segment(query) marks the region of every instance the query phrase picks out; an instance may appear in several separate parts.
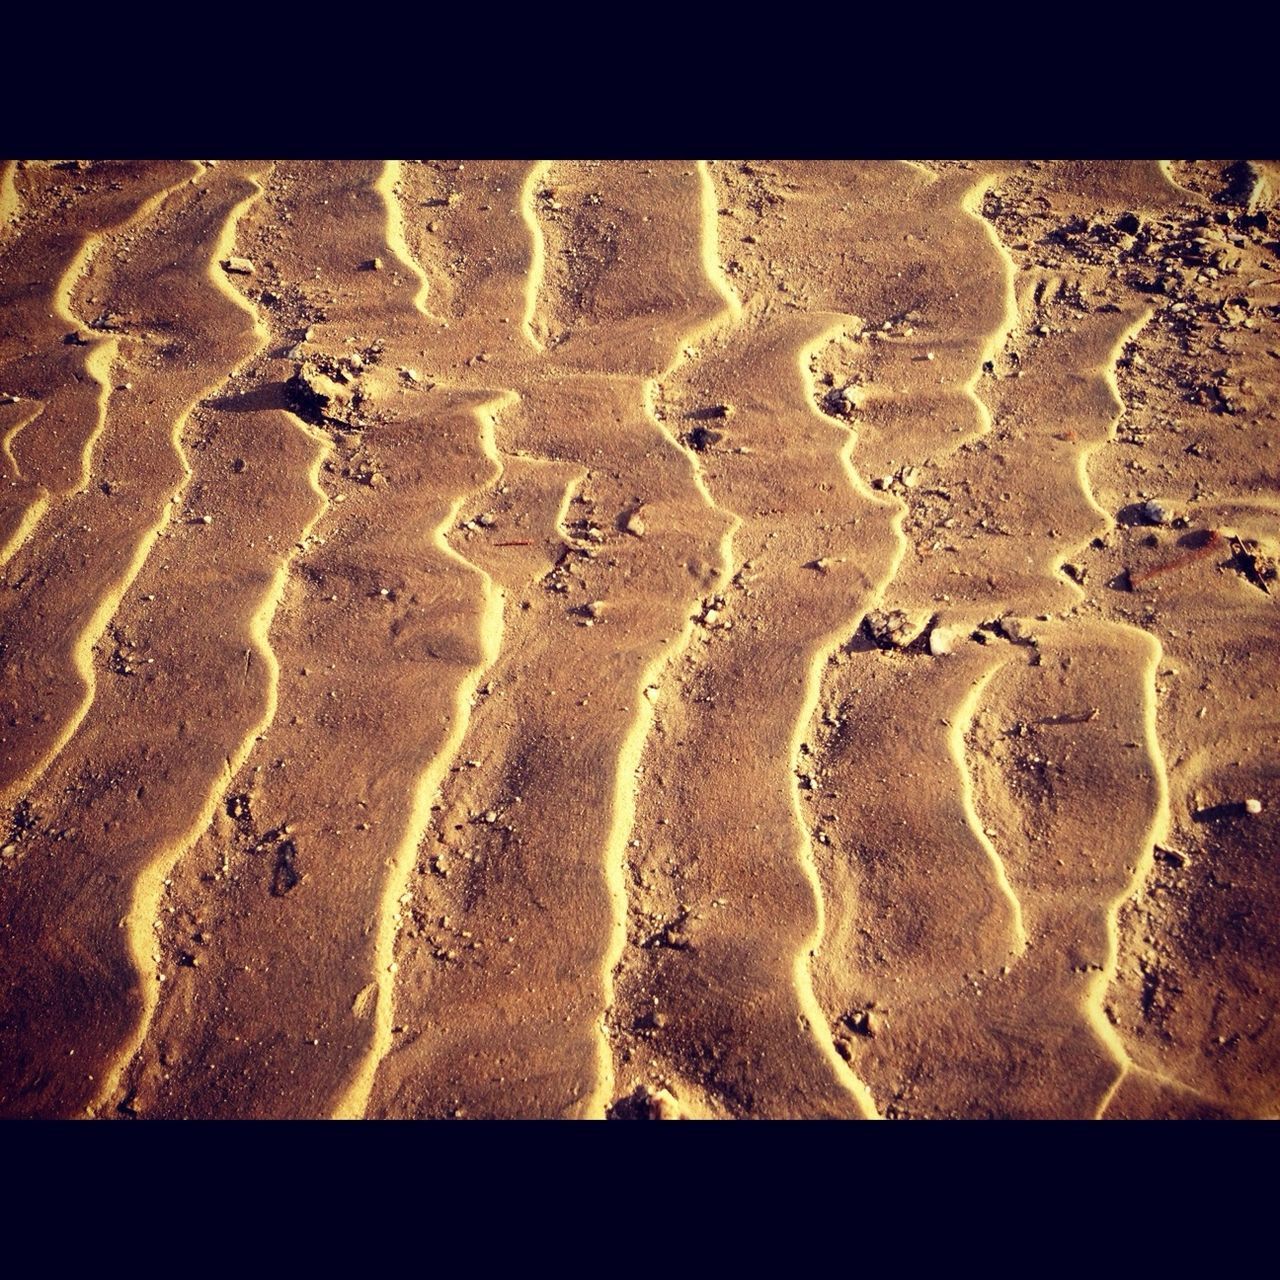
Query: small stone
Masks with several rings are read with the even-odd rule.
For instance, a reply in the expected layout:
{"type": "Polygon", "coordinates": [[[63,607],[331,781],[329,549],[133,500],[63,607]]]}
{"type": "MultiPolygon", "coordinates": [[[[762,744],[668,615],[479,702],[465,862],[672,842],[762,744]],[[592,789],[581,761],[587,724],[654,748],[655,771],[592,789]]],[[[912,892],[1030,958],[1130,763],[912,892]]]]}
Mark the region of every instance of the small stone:
{"type": "Polygon", "coordinates": [[[880,648],[905,649],[920,635],[928,619],[913,619],[901,610],[877,610],[869,611],[864,621],[867,632],[880,648]]]}
{"type": "Polygon", "coordinates": [[[206,525],[211,525],[213,522],[213,515],[206,514],[200,517],[200,522],[206,525]]]}
{"type": "Polygon", "coordinates": [[[637,537],[644,537],[647,527],[638,509],[628,515],[624,524],[625,531],[637,537]]]}
{"type": "Polygon", "coordinates": [[[1253,816],[1261,815],[1263,808],[1262,802],[1259,799],[1250,797],[1244,801],[1244,808],[1247,813],[1253,816]]]}
{"type": "Polygon", "coordinates": [[[496,822],[498,818],[497,812],[493,810],[488,810],[484,815],[484,820],[486,824],[492,824],[496,822]]]}
{"type": "Polygon", "coordinates": [[[1172,520],[1172,515],[1164,505],[1155,500],[1149,500],[1143,504],[1142,513],[1145,520],[1151,524],[1161,526],[1170,524],[1172,520]]]}
{"type": "Polygon", "coordinates": [[[945,628],[935,627],[931,632],[929,638],[929,648],[932,656],[943,656],[952,653],[954,644],[954,638],[951,632],[945,628]]]}
{"type": "Polygon", "coordinates": [[[1010,640],[1016,643],[1023,643],[1034,642],[1033,630],[1027,620],[1011,616],[1006,616],[1000,620],[1000,626],[1005,636],[1010,640]]]}
{"type": "Polygon", "coordinates": [[[855,1012],[845,1018],[846,1025],[857,1034],[874,1038],[880,1028],[879,1022],[871,1010],[864,1009],[855,1012]]]}
{"type": "Polygon", "coordinates": [[[679,1102],[667,1089],[647,1090],[647,1113],[650,1120],[678,1120],[683,1118],[679,1102]]]}
{"type": "Polygon", "coordinates": [[[381,271],[384,265],[383,260],[379,257],[374,257],[368,260],[363,264],[365,269],[375,271],[381,271]]]}
{"type": "Polygon", "coordinates": [[[476,523],[482,527],[487,528],[493,527],[497,522],[496,515],[487,512],[477,516],[476,523]]]}
{"type": "Polygon", "coordinates": [[[254,266],[251,260],[242,257],[232,256],[222,260],[223,270],[230,274],[239,274],[250,275],[254,274],[254,266]]]}

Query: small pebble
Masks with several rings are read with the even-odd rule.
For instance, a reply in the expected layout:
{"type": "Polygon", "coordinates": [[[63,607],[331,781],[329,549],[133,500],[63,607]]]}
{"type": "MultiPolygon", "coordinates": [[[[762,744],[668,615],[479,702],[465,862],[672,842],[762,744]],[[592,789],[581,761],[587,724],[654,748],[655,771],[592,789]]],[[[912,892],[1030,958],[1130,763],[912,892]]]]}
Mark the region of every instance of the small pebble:
{"type": "Polygon", "coordinates": [[[682,1118],[681,1108],[677,1099],[666,1089],[648,1090],[647,1105],[647,1113],[650,1120],[678,1120],[682,1118]]]}
{"type": "Polygon", "coordinates": [[[1251,815],[1256,816],[1261,814],[1263,809],[1262,803],[1259,799],[1250,797],[1244,801],[1244,807],[1246,812],[1251,815]]]}

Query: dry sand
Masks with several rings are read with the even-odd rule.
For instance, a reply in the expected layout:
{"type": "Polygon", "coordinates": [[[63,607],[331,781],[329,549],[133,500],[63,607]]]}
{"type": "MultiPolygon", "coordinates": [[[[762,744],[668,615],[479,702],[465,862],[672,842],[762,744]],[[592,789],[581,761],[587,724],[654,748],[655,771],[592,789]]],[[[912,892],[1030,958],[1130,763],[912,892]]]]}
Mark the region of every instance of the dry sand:
{"type": "Polygon", "coordinates": [[[1280,1109],[1277,643],[1280,167],[1266,162],[62,162],[6,162],[0,180],[0,1109],[4,1117],[1258,1117],[1280,1109]]]}

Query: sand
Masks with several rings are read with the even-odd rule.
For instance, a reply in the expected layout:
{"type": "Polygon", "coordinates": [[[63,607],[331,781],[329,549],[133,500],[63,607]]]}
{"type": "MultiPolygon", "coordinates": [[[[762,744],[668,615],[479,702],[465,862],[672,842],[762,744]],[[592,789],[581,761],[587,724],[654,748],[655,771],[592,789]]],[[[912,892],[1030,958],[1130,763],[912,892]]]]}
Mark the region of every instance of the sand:
{"type": "Polygon", "coordinates": [[[136,1118],[1270,1118],[1280,1107],[1277,643],[1280,166],[1269,162],[27,162],[0,169],[0,1117],[136,1118]]]}

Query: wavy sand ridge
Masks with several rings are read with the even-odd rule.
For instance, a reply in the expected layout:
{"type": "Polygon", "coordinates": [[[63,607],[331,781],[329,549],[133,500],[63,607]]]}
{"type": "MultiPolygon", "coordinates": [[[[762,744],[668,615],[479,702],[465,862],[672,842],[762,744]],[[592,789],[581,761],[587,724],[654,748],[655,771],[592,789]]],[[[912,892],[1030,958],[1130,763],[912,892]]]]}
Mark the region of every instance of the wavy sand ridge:
{"type": "Polygon", "coordinates": [[[1150,1078],[1125,1078],[1106,1114],[1149,1116],[1235,1112],[1274,1116],[1280,1107],[1276,1086],[1280,1047],[1275,1028],[1276,952],[1273,923],[1280,905],[1262,851],[1274,844],[1275,747],[1274,596],[1261,589],[1236,547],[1276,556],[1277,480],[1267,443],[1275,428],[1276,362],[1251,332],[1264,324],[1277,290],[1269,275],[1262,167],[1199,162],[1177,166],[1178,178],[1203,196],[1171,218],[1164,209],[1138,234],[1161,271],[1156,320],[1139,337],[1119,373],[1127,413],[1121,442],[1092,461],[1091,478],[1102,506],[1117,512],[1118,526],[1111,546],[1094,557],[1102,574],[1127,563],[1132,591],[1107,596],[1108,612],[1152,632],[1164,652],[1156,680],[1157,722],[1169,759],[1170,825],[1120,918],[1119,958],[1105,1007],[1132,1061],[1170,1086],[1156,1090],[1150,1078]],[[1184,528],[1156,528],[1133,514],[1135,505],[1154,497],[1184,528]],[[1174,364],[1191,375],[1179,385],[1150,380],[1147,369],[1174,364]],[[1244,541],[1196,552],[1212,529],[1244,541]],[[1242,802],[1260,797],[1263,812],[1251,816],[1242,802]],[[1171,563],[1181,567],[1139,578],[1171,563]]]}
{"type": "MultiPolygon", "coordinates": [[[[1121,408],[1110,367],[1149,313],[1112,307],[1095,312],[1061,276],[1032,270],[1020,278],[1018,324],[982,392],[993,408],[994,432],[978,445],[985,467],[954,458],[946,482],[980,504],[981,521],[947,519],[944,538],[917,545],[920,552],[963,554],[963,543],[984,530],[1005,540],[972,561],[978,573],[960,569],[942,599],[952,608],[957,593],[982,607],[984,578],[995,629],[1025,649],[1028,660],[1005,660],[986,675],[969,708],[975,722],[956,733],[984,832],[999,850],[1026,927],[1027,953],[1013,966],[972,966],[946,1005],[922,990],[916,1010],[905,1016],[910,990],[880,997],[878,1043],[868,1053],[886,1062],[901,1052],[908,1060],[882,1079],[899,1114],[1093,1115],[1103,1107],[1129,1063],[1101,1008],[1101,995],[1115,963],[1115,913],[1132,888],[1165,819],[1165,779],[1152,721],[1151,668],[1159,649],[1133,630],[1092,623],[1035,624],[1083,592],[1056,571],[1086,536],[1106,532],[1112,519],[1095,504],[1085,478],[1086,458],[1107,437],[1121,408]],[[1105,821],[1086,796],[1108,795],[1105,821]]],[[[865,1014],[845,1019],[861,1036],[851,1046],[866,1040],[865,1014]]]]}
{"type": "MultiPolygon", "coordinates": [[[[1275,1076],[1280,1053],[1274,1028],[1277,959],[1273,927],[1280,906],[1263,851],[1275,847],[1273,801],[1277,776],[1274,677],[1266,658],[1275,645],[1274,603],[1223,565],[1228,555],[1189,565],[1179,581],[1153,580],[1144,593],[1158,608],[1157,618],[1142,621],[1162,639],[1164,654],[1157,680],[1161,737],[1178,745],[1170,768],[1171,820],[1154,859],[1146,864],[1140,891],[1121,914],[1120,959],[1106,1003],[1131,1060],[1160,1077],[1172,1078],[1222,1109],[1274,1117],[1280,1109],[1275,1076]],[[1246,797],[1261,797],[1265,808],[1257,817],[1243,809],[1246,797]]],[[[1160,1116],[1175,1099],[1165,1097],[1152,1110],[1121,1096],[1117,1115],[1160,1116]]],[[[1275,516],[1253,525],[1257,536],[1274,538],[1275,516]]],[[[1212,527],[1216,512],[1202,510],[1198,514],[1212,527]]]]}
{"type": "Polygon", "coordinates": [[[1246,442],[1248,432],[1274,420],[1275,365],[1256,338],[1270,297],[1264,219],[1256,217],[1257,167],[1220,161],[1173,165],[1056,165],[1010,178],[987,211],[1020,259],[1051,270],[1061,285],[1052,312],[1129,306],[1139,292],[1154,318],[1130,337],[1117,364],[1119,430],[1081,466],[1081,481],[1107,527],[1066,566],[1086,586],[1081,612],[1149,631],[1160,657],[1151,682],[1149,714],[1168,758],[1168,825],[1144,851],[1118,916],[1116,949],[1092,993],[1095,1021],[1127,1068],[1106,1102],[1104,1114],[1126,1116],[1221,1115],[1239,1109],[1273,1112],[1277,1047],[1273,1031],[1275,950],[1263,921],[1275,915],[1274,891],[1256,858],[1269,821],[1246,813],[1244,796],[1266,796],[1276,770],[1262,746],[1275,727],[1265,690],[1271,603],[1227,545],[1215,555],[1209,533],[1234,529],[1266,554],[1275,554],[1275,478],[1246,442]],[[1029,237],[1025,216],[1029,202],[1042,235],[1029,237]],[[1153,521],[1142,503],[1155,499],[1166,525],[1153,521]]]}
{"type": "Polygon", "coordinates": [[[464,382],[485,376],[487,363],[526,360],[534,346],[524,328],[532,313],[542,272],[542,241],[534,212],[537,185],[546,165],[534,161],[482,162],[432,161],[401,165],[397,183],[406,248],[430,282],[423,304],[438,328],[431,334],[429,370],[438,371],[450,382],[464,382]]]}
{"type": "MultiPolygon", "coordinates": [[[[938,181],[910,165],[743,166],[725,173],[726,204],[756,206],[757,220],[737,228],[741,245],[730,264],[759,290],[785,294],[782,306],[841,311],[848,317],[845,333],[812,360],[825,408],[839,409],[854,426],[853,464],[877,478],[892,466],[895,480],[879,482],[896,495],[894,525],[911,527],[928,498],[914,491],[920,465],[987,431],[984,409],[971,393],[985,359],[1009,325],[1008,268],[968,206],[973,178],[938,181]],[[833,245],[821,228],[835,209],[850,226],[849,237],[833,245]],[[895,483],[906,466],[907,484],[895,483]]],[[[921,796],[901,787],[916,761],[951,774],[956,764],[950,723],[961,716],[972,686],[993,664],[988,654],[947,670],[949,679],[888,688],[889,702],[879,703],[864,681],[905,669],[856,640],[851,653],[838,655],[822,691],[824,725],[856,715],[855,704],[865,696],[871,709],[857,736],[868,751],[847,782],[830,777],[826,758],[802,759],[804,825],[816,835],[815,855],[827,902],[825,940],[815,964],[815,986],[837,1028],[838,1045],[849,1054],[839,1014],[856,1008],[846,993],[823,988],[832,968],[845,984],[859,985],[875,967],[873,955],[850,956],[858,910],[873,901],[866,885],[854,883],[839,824],[849,819],[850,796],[876,794],[856,820],[859,838],[874,846],[882,819],[886,844],[908,815],[907,841],[936,845],[951,877],[964,878],[954,897],[965,906],[960,917],[929,885],[928,868],[917,859],[901,866],[905,884],[889,873],[870,934],[903,965],[909,935],[925,921],[944,936],[920,939],[921,963],[957,948],[997,964],[1019,948],[1018,912],[998,858],[974,831],[962,776],[921,796]],[[893,700],[902,695],[937,707],[918,716],[919,724],[940,726],[933,748],[916,755],[915,737],[894,743],[892,727],[903,719],[893,700]],[[857,668],[857,692],[847,705],[829,690],[857,668]],[[873,778],[883,775],[886,794],[875,792],[873,778]],[[883,771],[867,762],[888,753],[883,771]]],[[[898,588],[910,544],[868,580],[861,601],[848,601],[841,619],[845,639],[867,608],[882,603],[930,615],[934,601],[917,587],[898,588]]]]}
{"type": "Polygon", "coordinates": [[[655,732],[646,750],[628,869],[634,886],[630,941],[619,980],[625,995],[613,1017],[620,1044],[619,1095],[642,1085],[666,1087],[685,1103],[734,1114],[859,1116],[875,1112],[866,1094],[836,1054],[808,984],[807,959],[821,932],[821,909],[797,793],[797,772],[805,774],[808,744],[801,744],[828,655],[882,588],[898,550],[890,503],[873,498],[848,469],[849,432],[819,415],[811,403],[809,352],[842,327],[842,316],[768,314],[756,297],[733,331],[722,334],[664,382],[663,413],[669,427],[696,441],[701,475],[714,501],[736,518],[724,588],[699,611],[690,645],[654,694],[655,732]]]}
{"type": "Polygon", "coordinates": [[[81,276],[111,229],[145,221],[175,183],[190,175],[196,166],[178,162],[97,162],[82,166],[72,167],[27,164],[12,177],[20,203],[14,222],[19,233],[0,256],[0,397],[11,401],[0,406],[0,433],[9,473],[0,495],[0,567],[6,564],[35,528],[49,505],[87,485],[93,444],[104,423],[116,340],[73,309],[72,294],[81,276]]]}
{"type": "Polygon", "coordinates": [[[16,232],[15,222],[22,202],[16,188],[17,162],[12,160],[0,161],[0,237],[6,240],[10,239],[16,232]]]}
{"type": "MultiPolygon", "coordinates": [[[[1000,1106],[1013,1114],[1097,1114],[1130,1064],[1102,1010],[1101,998],[1116,963],[1115,915],[1146,863],[1166,821],[1168,786],[1155,730],[1153,678],[1160,646],[1138,631],[1078,617],[1094,603],[1064,572],[1058,578],[1077,602],[1052,623],[1047,612],[1005,626],[1014,639],[1031,647],[1028,661],[1007,663],[990,687],[981,719],[968,739],[970,769],[981,791],[977,807],[1003,847],[1036,944],[1013,981],[986,992],[986,1014],[1007,1033],[1016,1026],[1026,1043],[1040,1036],[1055,1068],[1005,1092],[1000,1106]],[[1089,799],[1106,795],[1105,809],[1089,799]]],[[[1123,348],[1149,319],[1149,311],[1090,310],[1063,300],[1063,277],[1030,271],[1023,276],[1017,378],[996,379],[991,392],[1007,436],[1033,447],[1018,449],[1002,479],[1036,510],[1053,511],[1054,524],[1041,539],[1024,538],[1042,571],[1050,574],[1078,560],[1087,537],[1106,533],[1113,521],[1094,501],[1087,479],[1087,459],[1112,437],[1122,405],[1112,372],[1123,348]]]]}
{"type": "MultiPolygon", "coordinates": [[[[1153,581],[1142,594],[1157,605],[1157,617],[1141,619],[1162,641],[1163,656],[1157,678],[1160,736],[1178,746],[1170,768],[1170,826],[1144,871],[1139,892],[1121,914],[1120,960],[1106,1006],[1131,1059],[1159,1077],[1171,1077],[1221,1108],[1274,1116],[1279,1108],[1274,1002],[1277,963],[1273,923],[1280,908],[1262,850],[1274,847],[1272,803],[1277,776],[1274,676],[1265,657],[1275,646],[1274,604],[1256,588],[1222,566],[1228,556],[1188,565],[1178,581],[1153,581]],[[1265,808],[1257,818],[1243,808],[1247,797],[1262,797],[1265,808]]],[[[1119,1114],[1160,1116],[1173,1100],[1166,1098],[1154,1110],[1122,1104],[1119,1114]]],[[[1274,537],[1275,516],[1255,524],[1258,537],[1274,537]]],[[[1202,508],[1198,514],[1212,528],[1216,513],[1202,508]]]]}
{"type": "Polygon", "coordinates": [[[664,165],[554,166],[527,176],[523,189],[539,234],[523,259],[541,284],[526,315],[546,350],[535,369],[488,351],[485,375],[513,387],[520,399],[497,423],[498,446],[517,485],[497,488],[461,538],[466,554],[484,564],[506,596],[503,649],[489,673],[423,855],[412,925],[402,933],[396,1011],[404,1034],[383,1064],[373,1098],[373,1114],[524,1116],[601,1115],[612,1091],[612,1061],[602,1033],[625,914],[620,869],[638,739],[647,718],[642,692],[653,671],[680,641],[691,610],[716,579],[719,526],[696,482],[689,458],[647,410],[646,384],[723,311],[722,297],[702,270],[702,189],[696,170],[664,165]],[[563,488],[555,513],[537,486],[558,481],[563,488]]]}
{"type": "Polygon", "coordinates": [[[1150,715],[1158,645],[1138,631],[1072,622],[1042,624],[1034,633],[1035,663],[1012,661],[1002,667],[986,690],[985,705],[966,740],[979,810],[1001,849],[1024,908],[1031,945],[1013,974],[975,981],[972,1002],[1005,1078],[997,1100],[983,1098],[979,1080],[993,1075],[993,1063],[970,1051],[965,1066],[974,1076],[964,1083],[975,1103],[1005,1115],[1091,1117],[1101,1110],[1128,1063],[1122,1047],[1101,1011],[1101,998],[1115,961],[1114,920],[1164,823],[1165,781],[1150,715]]]}
{"type": "Polygon", "coordinates": [[[1249,161],[947,162],[0,162],[0,970],[0,1115],[129,1117],[1228,1117],[1280,1115],[1280,884],[1271,854],[1280,807],[1275,622],[1280,570],[1278,165],[1249,161]]]}
{"type": "MultiPolygon", "coordinates": [[[[470,688],[494,646],[488,582],[442,541],[468,493],[492,482],[498,471],[483,418],[499,397],[477,392],[427,391],[403,374],[421,355],[420,277],[401,251],[393,171],[365,163],[278,166],[247,240],[270,268],[272,296],[305,299],[314,316],[296,356],[257,369],[250,404],[300,361],[347,360],[362,397],[351,421],[320,420],[331,446],[324,470],[326,509],[297,555],[270,638],[279,673],[272,725],[224,785],[220,810],[173,887],[165,950],[178,964],[133,1075],[130,1108],[143,1114],[324,1116],[361,1113],[374,1066],[390,1038],[395,912],[444,760],[456,745],[470,688]]],[[[289,312],[272,336],[288,349],[289,312]]]]}
{"type": "Polygon", "coordinates": [[[220,262],[226,255],[237,219],[258,191],[253,175],[267,166],[223,166],[173,187],[150,221],[134,220],[126,230],[103,237],[103,247],[78,285],[79,307],[108,316],[116,351],[114,384],[94,456],[94,481],[50,512],[40,533],[10,562],[0,629],[5,675],[5,723],[0,732],[0,800],[11,804],[26,791],[73,734],[92,703],[96,679],[94,653],[124,593],[151,550],[159,530],[182,513],[176,509],[188,472],[174,439],[200,397],[215,390],[228,371],[254,351],[260,340],[245,304],[227,287],[220,262]]]}
{"type": "MultiPolygon", "coordinates": [[[[322,452],[310,432],[277,410],[250,415],[199,409],[172,428],[174,446],[191,473],[185,495],[192,508],[156,533],[155,547],[114,614],[118,648],[99,668],[95,700],[67,746],[19,807],[19,839],[2,884],[6,949],[3,1106],[7,1115],[74,1115],[92,1100],[111,1104],[116,1080],[145,1026],[165,972],[150,968],[160,958],[151,932],[166,872],[208,823],[228,778],[271,712],[275,681],[264,632],[283,586],[288,551],[319,509],[314,477],[322,452]]],[[[215,328],[216,350],[236,343],[243,315],[236,307],[215,328]]]]}

